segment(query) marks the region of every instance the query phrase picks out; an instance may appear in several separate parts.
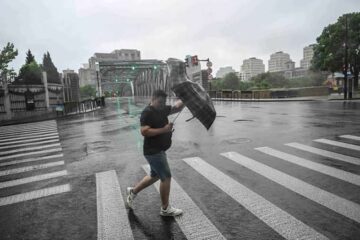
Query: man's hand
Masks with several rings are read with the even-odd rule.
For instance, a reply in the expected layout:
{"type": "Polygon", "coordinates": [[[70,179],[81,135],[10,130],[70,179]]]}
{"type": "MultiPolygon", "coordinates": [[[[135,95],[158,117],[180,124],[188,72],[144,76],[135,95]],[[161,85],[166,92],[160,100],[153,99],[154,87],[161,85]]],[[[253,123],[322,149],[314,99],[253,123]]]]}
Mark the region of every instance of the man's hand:
{"type": "Polygon", "coordinates": [[[170,124],[165,125],[163,128],[165,132],[172,132],[173,127],[173,123],[168,123],[170,124]]]}
{"type": "Polygon", "coordinates": [[[177,100],[174,105],[171,109],[171,110],[170,114],[173,114],[179,112],[185,107],[184,103],[180,100],[177,100]]]}

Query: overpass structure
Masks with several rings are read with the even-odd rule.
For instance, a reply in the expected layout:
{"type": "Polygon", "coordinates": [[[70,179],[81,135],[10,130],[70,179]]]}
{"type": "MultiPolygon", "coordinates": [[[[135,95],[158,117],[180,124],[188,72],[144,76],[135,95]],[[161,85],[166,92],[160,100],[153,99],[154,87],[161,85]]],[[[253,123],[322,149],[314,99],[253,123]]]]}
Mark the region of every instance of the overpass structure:
{"type": "Polygon", "coordinates": [[[158,60],[136,60],[134,61],[104,61],[98,63],[98,87],[101,95],[108,93],[115,93],[119,96],[142,96],[144,97],[151,96],[152,92],[157,89],[161,89],[165,91],[171,96],[170,86],[168,79],[168,70],[165,62],[158,60]]]}

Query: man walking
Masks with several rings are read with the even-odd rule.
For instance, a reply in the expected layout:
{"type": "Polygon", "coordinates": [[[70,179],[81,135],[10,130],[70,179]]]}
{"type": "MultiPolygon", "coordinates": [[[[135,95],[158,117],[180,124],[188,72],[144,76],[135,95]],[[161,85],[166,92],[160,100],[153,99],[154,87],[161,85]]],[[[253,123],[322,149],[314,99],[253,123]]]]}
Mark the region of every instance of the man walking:
{"type": "Polygon", "coordinates": [[[169,123],[168,119],[168,115],[179,112],[183,109],[184,105],[180,100],[176,102],[174,106],[166,105],[166,100],[167,94],[161,90],[156,90],[152,96],[151,102],[143,111],[140,118],[141,128],[141,133],[144,137],[144,144],[143,149],[144,155],[150,166],[150,176],[146,176],[133,187],[127,187],[127,197],[126,201],[129,208],[132,208],[134,200],[138,193],[145,188],[151,185],[160,179],[160,194],[162,206],[161,205],[160,216],[177,216],[183,214],[182,210],[170,206],[169,199],[171,180],[171,174],[165,151],[170,148],[173,128],[173,123],[169,123]]]}

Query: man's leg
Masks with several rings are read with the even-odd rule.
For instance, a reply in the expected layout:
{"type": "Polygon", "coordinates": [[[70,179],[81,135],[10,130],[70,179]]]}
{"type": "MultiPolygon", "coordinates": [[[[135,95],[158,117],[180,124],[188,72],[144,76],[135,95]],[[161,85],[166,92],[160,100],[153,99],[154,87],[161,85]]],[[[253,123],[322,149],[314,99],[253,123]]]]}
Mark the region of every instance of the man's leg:
{"type": "Polygon", "coordinates": [[[164,209],[166,209],[168,207],[169,201],[170,188],[171,182],[171,177],[167,178],[163,181],[160,182],[160,195],[162,203],[163,210],[164,209]]]}
{"type": "Polygon", "coordinates": [[[136,194],[143,190],[145,188],[151,185],[160,179],[157,177],[146,176],[132,189],[134,190],[132,190],[134,194],[136,194]]]}

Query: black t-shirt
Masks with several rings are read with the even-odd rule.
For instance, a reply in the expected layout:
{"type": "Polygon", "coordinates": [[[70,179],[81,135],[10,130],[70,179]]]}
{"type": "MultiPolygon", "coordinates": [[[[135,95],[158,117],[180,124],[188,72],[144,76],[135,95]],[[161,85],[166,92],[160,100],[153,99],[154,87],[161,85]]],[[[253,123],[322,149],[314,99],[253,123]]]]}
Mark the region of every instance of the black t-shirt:
{"type": "MultiPolygon", "coordinates": [[[[169,123],[168,118],[167,118],[171,111],[171,106],[166,106],[162,109],[159,110],[149,105],[141,112],[140,122],[141,126],[148,126],[152,128],[162,128],[169,123]]],[[[144,155],[152,155],[158,153],[162,151],[166,151],[171,146],[172,140],[171,142],[172,132],[166,133],[151,137],[144,137],[144,142],[143,149],[144,155]]]]}

